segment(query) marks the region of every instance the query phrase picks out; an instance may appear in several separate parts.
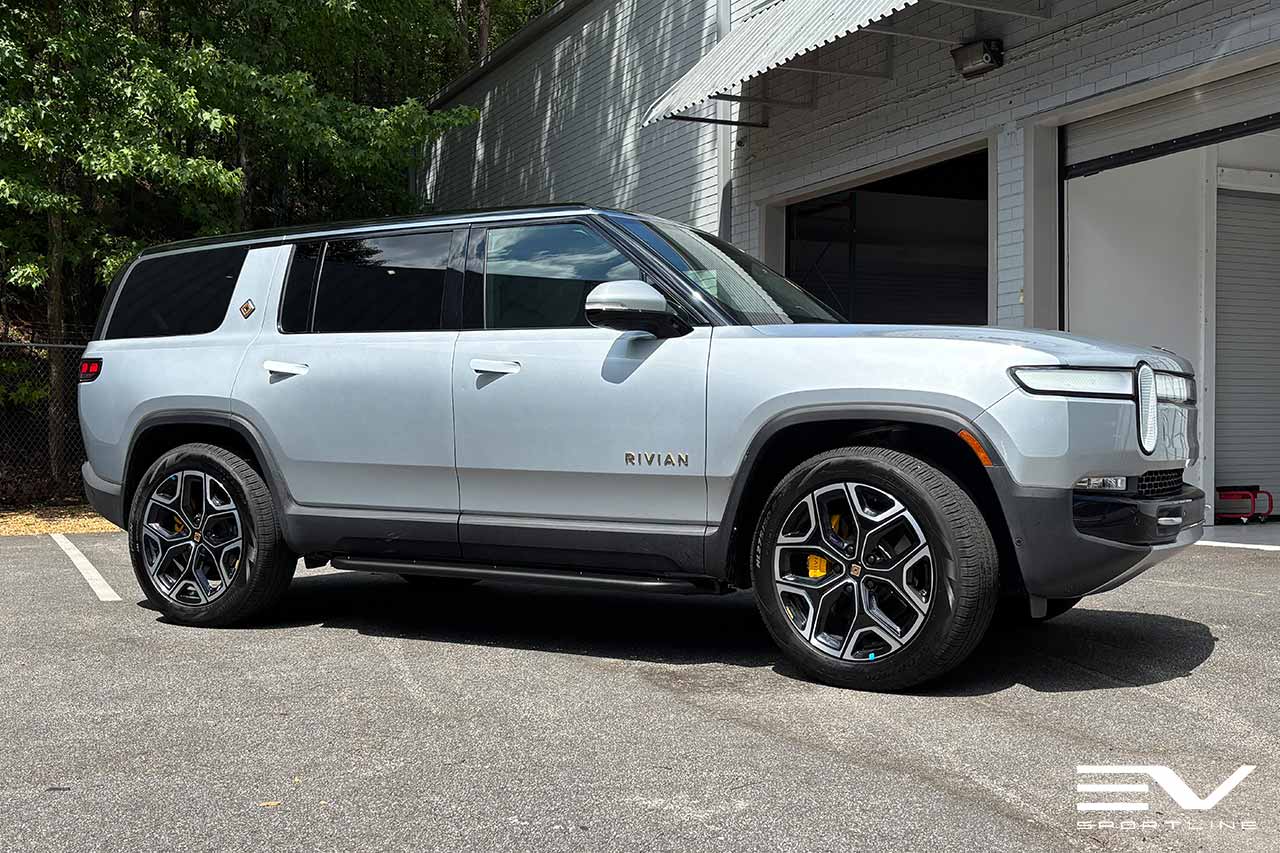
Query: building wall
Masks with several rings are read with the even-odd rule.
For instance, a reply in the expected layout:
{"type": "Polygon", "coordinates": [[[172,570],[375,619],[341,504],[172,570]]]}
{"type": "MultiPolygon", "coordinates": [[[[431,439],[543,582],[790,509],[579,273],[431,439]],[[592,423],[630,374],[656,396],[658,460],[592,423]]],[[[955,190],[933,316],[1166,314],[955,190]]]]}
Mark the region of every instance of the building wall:
{"type": "Polygon", "coordinates": [[[668,122],[639,131],[646,109],[717,41],[715,0],[595,0],[460,94],[452,103],[477,106],[482,111],[478,124],[447,134],[428,151],[423,191],[429,204],[438,209],[564,202],[576,202],[641,210],[715,230],[718,214],[715,127],[703,124],[668,122]]]}
{"type": "MultiPolygon", "coordinates": [[[[1024,158],[1027,130],[1043,114],[1101,98],[1106,93],[1269,44],[1280,45],[1280,5],[1274,0],[1058,0],[1037,7],[1052,9],[1053,19],[1039,21],[922,2],[894,15],[891,23],[902,30],[963,40],[997,36],[1005,41],[1005,67],[972,81],[957,76],[946,45],[866,33],[855,34],[805,56],[805,62],[837,69],[892,71],[893,81],[826,78],[776,71],[748,84],[748,93],[788,99],[815,98],[815,110],[773,110],[769,129],[742,129],[736,133],[733,181],[733,240],[751,252],[776,258],[776,248],[768,245],[777,219],[766,208],[872,176],[877,168],[984,136],[996,150],[996,255],[994,274],[998,323],[1021,326],[1025,299],[1024,158]]],[[[735,19],[740,19],[759,2],[735,0],[735,19]]],[[[760,107],[747,107],[758,118],[760,107]]]]}
{"type": "MultiPolygon", "coordinates": [[[[1195,67],[1226,66],[1237,56],[1280,47],[1280,0],[1054,0],[1024,7],[1052,10],[1051,20],[1037,20],[923,2],[895,14],[888,23],[905,31],[961,40],[998,36],[1005,42],[1005,67],[969,82],[956,75],[947,45],[862,32],[818,49],[798,61],[836,69],[892,72],[890,81],[821,77],[776,69],[744,85],[745,94],[814,101],[810,110],[719,105],[723,115],[769,119],[768,129],[737,128],[727,135],[730,188],[724,226],[735,243],[781,267],[782,206],[880,176],[886,168],[908,168],[917,157],[943,155],[956,146],[985,143],[993,153],[990,285],[996,323],[1023,326],[1031,292],[1055,294],[1056,242],[1041,243],[1045,229],[1057,230],[1056,201],[1036,205],[1032,224],[1027,200],[1047,187],[1056,194],[1056,180],[1045,180],[1043,123],[1061,124],[1067,115],[1100,108],[1140,86],[1195,67]]],[[[715,42],[717,3],[730,2],[736,23],[766,3],[759,0],[595,0],[462,93],[454,102],[475,104],[483,111],[478,125],[448,134],[430,153],[424,191],[437,208],[576,201],[642,210],[718,231],[717,128],[667,120],[640,130],[645,109],[715,42]]],[[[1056,306],[1038,306],[1037,322],[1056,326],[1056,306]]],[[[691,109],[691,115],[716,116],[714,103],[691,109]]]]}
{"type": "Polygon", "coordinates": [[[1202,359],[1201,329],[1203,320],[1202,297],[1205,242],[1205,156],[1201,150],[1191,150],[1067,181],[1066,216],[1067,328],[1069,332],[1145,346],[1160,345],[1201,364],[1202,359]]]}

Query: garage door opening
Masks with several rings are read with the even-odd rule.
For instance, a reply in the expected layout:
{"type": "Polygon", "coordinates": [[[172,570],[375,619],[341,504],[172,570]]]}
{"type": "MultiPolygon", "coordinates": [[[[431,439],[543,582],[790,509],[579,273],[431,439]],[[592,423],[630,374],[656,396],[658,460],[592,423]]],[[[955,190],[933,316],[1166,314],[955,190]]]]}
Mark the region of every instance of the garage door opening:
{"type": "Polygon", "coordinates": [[[852,323],[954,324],[983,325],[988,321],[988,170],[986,150],[982,150],[787,207],[787,276],[852,323]]]}

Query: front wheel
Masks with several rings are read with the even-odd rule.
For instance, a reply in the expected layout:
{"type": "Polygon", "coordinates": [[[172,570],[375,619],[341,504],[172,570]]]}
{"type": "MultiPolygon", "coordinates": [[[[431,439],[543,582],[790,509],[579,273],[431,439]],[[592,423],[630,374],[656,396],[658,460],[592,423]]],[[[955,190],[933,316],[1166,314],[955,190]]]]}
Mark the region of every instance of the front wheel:
{"type": "Polygon", "coordinates": [[[811,676],[828,684],[870,690],[897,690],[928,681],[955,667],[973,651],[990,624],[998,594],[998,559],[993,539],[983,516],[965,490],[949,476],[910,454],[879,447],[847,447],[818,455],[797,466],[774,488],[757,525],[752,551],[753,591],[767,628],[790,660],[811,676]]]}
{"type": "Polygon", "coordinates": [[[151,603],[174,621],[190,625],[223,626],[243,621],[270,609],[284,593],[296,568],[296,556],[288,550],[275,516],[271,495],[261,476],[242,458],[223,448],[207,444],[186,444],[166,453],[150,466],[135,490],[129,517],[128,535],[131,560],[140,586],[151,603]]]}

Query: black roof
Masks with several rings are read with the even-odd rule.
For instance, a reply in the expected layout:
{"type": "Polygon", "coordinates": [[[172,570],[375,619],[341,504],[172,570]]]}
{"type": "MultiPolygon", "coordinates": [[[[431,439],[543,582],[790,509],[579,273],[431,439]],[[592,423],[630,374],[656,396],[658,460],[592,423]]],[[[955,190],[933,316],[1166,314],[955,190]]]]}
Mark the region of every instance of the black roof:
{"type": "Polygon", "coordinates": [[[295,239],[330,232],[380,227],[390,228],[498,214],[512,215],[580,212],[604,209],[597,206],[578,203],[557,204],[434,211],[410,215],[270,228],[197,238],[150,246],[141,251],[140,256],[176,250],[230,244],[279,242],[285,238],[295,239]]]}

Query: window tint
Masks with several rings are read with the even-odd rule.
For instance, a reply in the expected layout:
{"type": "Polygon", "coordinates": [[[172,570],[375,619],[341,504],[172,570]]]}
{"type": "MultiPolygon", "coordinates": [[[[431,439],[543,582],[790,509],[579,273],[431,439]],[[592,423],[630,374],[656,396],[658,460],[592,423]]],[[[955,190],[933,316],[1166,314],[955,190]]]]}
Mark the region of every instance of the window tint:
{"type": "Polygon", "coordinates": [[[132,338],[204,334],[217,329],[224,320],[248,247],[227,247],[191,251],[140,260],[128,274],[111,315],[106,334],[107,339],[132,338]]]}
{"type": "Polygon", "coordinates": [[[443,302],[452,235],[451,231],[361,240],[341,240],[328,243],[318,284],[313,329],[318,332],[423,331],[442,329],[443,302]]]}
{"type": "Polygon", "coordinates": [[[485,273],[485,305],[486,327],[496,329],[588,327],[584,309],[585,298],[592,288],[604,281],[642,278],[641,271],[604,239],[582,224],[554,224],[547,225],[491,229],[488,233],[485,273]]]}
{"type": "Polygon", "coordinates": [[[305,332],[309,330],[312,298],[319,261],[323,247],[323,243],[304,243],[295,246],[291,260],[280,313],[280,330],[287,333],[305,332]]]}

